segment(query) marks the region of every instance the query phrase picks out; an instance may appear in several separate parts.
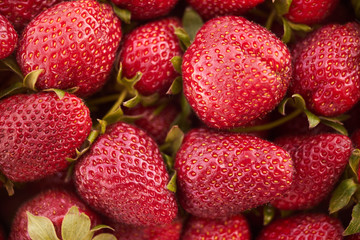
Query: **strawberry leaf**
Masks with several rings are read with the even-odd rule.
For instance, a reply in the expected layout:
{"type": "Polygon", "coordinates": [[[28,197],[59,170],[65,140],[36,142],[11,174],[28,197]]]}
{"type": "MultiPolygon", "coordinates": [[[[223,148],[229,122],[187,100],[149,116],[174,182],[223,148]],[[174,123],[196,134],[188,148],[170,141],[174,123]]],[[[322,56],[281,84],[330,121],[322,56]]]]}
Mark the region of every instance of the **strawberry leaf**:
{"type": "Polygon", "coordinates": [[[351,235],[360,232],[360,203],[358,203],[353,207],[352,214],[352,218],[348,226],[343,233],[343,236],[351,235]]]}
{"type": "Polygon", "coordinates": [[[182,21],[183,26],[189,37],[191,43],[193,41],[198,31],[204,23],[201,17],[195,10],[190,7],[187,7],[185,10],[182,21]]]}
{"type": "Polygon", "coordinates": [[[332,195],[330,202],[329,209],[330,214],[334,213],[338,211],[343,208],[350,202],[351,198],[357,190],[358,186],[351,177],[350,179],[346,179],[341,182],[333,192],[332,195]]]}
{"type": "Polygon", "coordinates": [[[321,120],[321,123],[332,128],[341,134],[342,134],[346,136],[348,135],[348,133],[346,129],[341,123],[337,123],[332,121],[325,120],[321,120]]]}
{"type": "Polygon", "coordinates": [[[50,89],[46,89],[43,91],[52,91],[56,93],[60,100],[61,99],[65,96],[65,94],[66,92],[64,90],[51,88],[50,89]]]}
{"type": "Polygon", "coordinates": [[[174,193],[176,193],[177,189],[176,181],[177,175],[176,171],[175,171],[166,187],[168,190],[174,193]]]}
{"type": "Polygon", "coordinates": [[[163,146],[166,146],[166,149],[168,149],[172,155],[176,154],[182,143],[184,136],[184,132],[176,125],[171,128],[166,137],[165,142],[163,146]]]}
{"type": "Polygon", "coordinates": [[[112,7],[115,13],[121,20],[127,24],[130,24],[131,20],[131,12],[129,10],[123,9],[120,8],[111,2],[112,7]]]}
{"type": "Polygon", "coordinates": [[[288,20],[287,19],[287,23],[292,30],[304,32],[311,32],[313,29],[309,26],[305,24],[300,24],[294,23],[288,20]]]}
{"type": "Polygon", "coordinates": [[[24,77],[16,60],[13,56],[10,56],[4,59],[1,59],[0,62],[1,63],[8,69],[9,69],[15,73],[22,79],[24,78],[24,77]]]}
{"type": "Polygon", "coordinates": [[[43,69],[39,69],[31,72],[26,75],[23,81],[23,85],[27,88],[33,90],[33,91],[37,91],[36,87],[35,86],[39,76],[44,70],[43,69]]]}
{"type": "Polygon", "coordinates": [[[190,38],[186,31],[182,28],[178,27],[179,28],[175,28],[175,32],[174,32],[175,34],[178,38],[179,39],[182,50],[185,51],[191,44],[190,38]]]}
{"type": "Polygon", "coordinates": [[[283,26],[283,30],[284,32],[282,37],[282,41],[285,43],[289,43],[291,39],[292,35],[292,30],[287,19],[283,18],[281,18],[282,20],[283,26]]]}
{"type": "Polygon", "coordinates": [[[28,226],[28,233],[31,239],[34,240],[59,240],[59,239],[56,235],[55,229],[53,224],[50,219],[40,216],[35,216],[29,212],[27,210],[28,226]]]}
{"type": "Polygon", "coordinates": [[[24,89],[24,87],[22,83],[18,82],[17,82],[13,84],[8,88],[1,91],[0,92],[0,99],[14,93],[18,92],[20,90],[24,89]]]}
{"type": "Polygon", "coordinates": [[[283,16],[281,15],[287,14],[290,8],[292,1],[293,0],[273,0],[275,6],[276,12],[277,10],[278,15],[283,16]]]}
{"type": "Polygon", "coordinates": [[[175,56],[170,60],[173,66],[176,71],[177,72],[181,74],[182,70],[181,71],[182,63],[182,57],[180,56],[175,56]]]}
{"type": "Polygon", "coordinates": [[[264,226],[268,225],[274,218],[275,214],[275,208],[273,206],[269,205],[265,205],[263,209],[263,222],[264,226]]]}
{"type": "Polygon", "coordinates": [[[112,234],[107,233],[104,233],[100,234],[94,237],[92,240],[117,240],[117,238],[112,234]]]}
{"type": "Polygon", "coordinates": [[[179,76],[175,78],[170,87],[168,91],[167,90],[167,94],[170,94],[175,95],[181,93],[182,89],[182,78],[183,77],[179,76]]]}
{"type": "Polygon", "coordinates": [[[356,177],[357,180],[358,178],[359,163],[360,159],[360,149],[354,149],[350,157],[349,161],[349,165],[353,173],[356,177]]]}
{"type": "Polygon", "coordinates": [[[94,233],[90,231],[91,224],[91,220],[90,219],[86,214],[82,213],[80,213],[78,207],[74,206],[73,207],[72,206],[64,217],[61,228],[61,232],[62,238],[64,240],[72,240],[76,239],[81,240],[91,240],[92,237],[94,233]]]}
{"type": "Polygon", "coordinates": [[[360,19],[360,1],[358,0],[351,0],[352,5],[355,12],[356,17],[359,19],[360,19]]]}
{"type": "Polygon", "coordinates": [[[309,124],[309,128],[313,128],[317,126],[320,122],[321,121],[319,117],[307,110],[304,110],[304,112],[307,118],[309,124]]]}
{"type": "Polygon", "coordinates": [[[0,174],[0,182],[4,183],[3,184],[3,185],[7,191],[8,195],[10,196],[14,195],[14,186],[13,182],[6,177],[6,176],[1,173],[0,174]]]}
{"type": "Polygon", "coordinates": [[[168,170],[169,170],[173,169],[174,163],[174,159],[173,157],[168,155],[164,153],[162,153],[162,156],[166,165],[168,170]]]}

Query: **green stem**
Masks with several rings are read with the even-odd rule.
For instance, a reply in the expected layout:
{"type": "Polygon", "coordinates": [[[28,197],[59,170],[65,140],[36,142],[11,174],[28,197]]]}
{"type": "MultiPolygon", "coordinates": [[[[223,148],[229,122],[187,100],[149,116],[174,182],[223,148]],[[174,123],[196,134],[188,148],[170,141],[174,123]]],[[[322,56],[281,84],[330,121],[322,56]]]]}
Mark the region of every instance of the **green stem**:
{"type": "Polygon", "coordinates": [[[128,92],[127,90],[123,90],[117,100],[112,107],[105,115],[103,118],[104,119],[111,114],[117,110],[123,102],[125,98],[126,97],[128,92]]]}
{"type": "Polygon", "coordinates": [[[269,31],[271,28],[273,23],[276,16],[276,12],[277,13],[275,9],[273,9],[270,14],[266,22],[265,26],[269,31]]]}
{"type": "Polygon", "coordinates": [[[110,102],[112,102],[117,100],[119,96],[119,94],[114,94],[110,95],[94,99],[91,99],[87,101],[87,104],[91,106],[92,105],[98,105],[110,102]]]}
{"type": "Polygon", "coordinates": [[[302,113],[304,111],[301,109],[297,109],[290,114],[273,122],[267,124],[256,126],[245,127],[232,129],[228,131],[240,133],[243,132],[247,132],[262,131],[271,129],[281,125],[289,121],[302,113]]]}

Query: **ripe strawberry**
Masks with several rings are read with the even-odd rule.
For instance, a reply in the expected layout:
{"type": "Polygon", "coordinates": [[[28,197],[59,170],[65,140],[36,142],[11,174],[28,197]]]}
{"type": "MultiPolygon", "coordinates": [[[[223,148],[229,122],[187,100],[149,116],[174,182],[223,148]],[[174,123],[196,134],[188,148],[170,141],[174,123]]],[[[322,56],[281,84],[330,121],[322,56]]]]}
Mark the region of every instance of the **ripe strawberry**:
{"type": "Polygon", "coordinates": [[[353,22],[344,25],[330,24],[322,27],[295,45],[293,52],[294,73],[290,89],[292,93],[298,93],[302,95],[306,101],[308,109],[320,115],[329,116],[335,116],[346,112],[358,102],[360,98],[360,76],[359,72],[360,50],[359,46],[360,42],[360,24],[353,22]]]}
{"type": "Polygon", "coordinates": [[[281,197],[272,202],[275,207],[286,210],[307,209],[315,206],[327,197],[340,177],[346,166],[350,157],[352,149],[352,144],[350,139],[346,136],[338,134],[325,133],[312,136],[289,136],[278,139],[275,143],[289,152],[294,162],[296,171],[292,185],[288,191],[281,197]]]}
{"type": "Polygon", "coordinates": [[[135,87],[142,95],[150,95],[156,93],[165,94],[169,88],[172,82],[178,75],[173,66],[170,60],[175,56],[179,56],[182,54],[179,41],[174,32],[174,28],[179,27],[181,23],[175,18],[168,18],[156,21],[155,21],[139,27],[126,36],[122,48],[120,56],[120,62],[123,67],[123,73],[125,77],[130,78],[134,77],[139,70],[142,74],[140,81],[136,83],[135,87]]]}
{"type": "Polygon", "coordinates": [[[290,54],[285,44],[264,28],[241,17],[227,16],[209,20],[198,32],[193,43],[185,52],[182,65],[184,93],[190,104],[201,120],[211,127],[220,128],[229,128],[243,126],[255,119],[263,116],[274,108],[281,100],[285,94],[290,80],[291,72],[290,54]]]}
{"type": "Polygon", "coordinates": [[[292,0],[288,13],[285,16],[291,21],[296,23],[309,24],[313,24],[321,22],[323,20],[333,12],[340,0],[306,0],[308,1],[300,0],[292,0]]]}
{"type": "Polygon", "coordinates": [[[246,218],[241,215],[239,215],[225,220],[213,220],[194,217],[192,216],[188,221],[184,230],[182,240],[202,240],[225,239],[250,240],[250,230],[246,218]]]}
{"type": "Polygon", "coordinates": [[[292,160],[286,151],[271,143],[256,137],[249,135],[214,131],[207,129],[193,129],[186,135],[180,148],[176,155],[175,166],[177,173],[178,195],[180,203],[185,210],[194,215],[200,217],[213,219],[231,216],[248,209],[259,206],[272,200],[279,196],[289,188],[292,182],[293,172],[292,160]]]}
{"type": "Polygon", "coordinates": [[[43,216],[49,218],[52,222],[54,224],[57,236],[61,236],[61,226],[63,219],[65,215],[72,206],[76,205],[79,209],[79,211],[87,215],[90,219],[93,227],[100,223],[100,218],[94,213],[74,194],[70,192],[60,189],[52,189],[41,193],[25,203],[20,207],[13,221],[10,234],[9,240],[31,240],[27,230],[28,220],[26,212],[28,211],[34,215],[39,216],[43,216]]]}
{"type": "Polygon", "coordinates": [[[11,180],[17,182],[22,182],[36,180],[53,174],[66,168],[69,163],[66,158],[76,157],[76,149],[80,147],[90,132],[92,124],[89,110],[80,99],[73,95],[68,93],[61,99],[53,92],[40,92],[40,93],[28,95],[22,94],[14,95],[5,99],[0,102],[0,144],[0,170],[4,174],[11,180]]]}
{"type": "Polygon", "coordinates": [[[316,213],[305,213],[303,214],[297,215],[282,219],[277,220],[273,222],[264,228],[257,240],[271,240],[294,239],[315,239],[338,240],[342,240],[342,233],[344,230],[339,220],[335,218],[332,218],[324,214],[316,213]]]}
{"type": "Polygon", "coordinates": [[[62,0],[2,0],[0,3],[0,14],[4,15],[14,26],[17,30],[21,31],[33,18],[41,12],[54,5],[57,3],[64,1],[62,0]]]}
{"type": "Polygon", "coordinates": [[[221,1],[215,0],[205,0],[201,1],[193,0],[186,0],[202,17],[207,20],[217,16],[230,15],[240,15],[244,13],[248,10],[265,1],[263,0],[225,0],[221,1]]]}
{"type": "Polygon", "coordinates": [[[17,55],[17,60],[24,75],[34,70],[43,69],[44,71],[40,76],[36,84],[37,89],[57,88],[64,89],[78,87],[77,95],[82,97],[91,95],[97,91],[103,86],[109,75],[115,59],[115,55],[121,39],[121,31],[120,22],[109,5],[99,3],[93,0],[80,0],[78,1],[64,2],[54,6],[44,11],[31,21],[25,29],[20,40],[17,55]]]}
{"type": "Polygon", "coordinates": [[[125,123],[119,122],[109,127],[104,135],[100,136],[92,146],[90,150],[77,164],[75,168],[74,177],[75,184],[79,194],[89,205],[116,221],[128,224],[141,225],[153,225],[170,223],[175,217],[177,213],[177,207],[174,195],[165,188],[169,180],[162,157],[154,140],[148,136],[145,132],[135,127],[125,123]]]}
{"type": "Polygon", "coordinates": [[[17,46],[18,36],[13,26],[12,25],[4,16],[0,15],[0,59],[3,59],[7,57],[12,54],[16,47],[17,46]]]}
{"type": "Polygon", "coordinates": [[[119,6],[119,7],[128,9],[131,13],[131,19],[134,20],[148,20],[167,15],[176,4],[179,0],[149,0],[145,1],[141,0],[110,0],[115,4],[119,6]]]}

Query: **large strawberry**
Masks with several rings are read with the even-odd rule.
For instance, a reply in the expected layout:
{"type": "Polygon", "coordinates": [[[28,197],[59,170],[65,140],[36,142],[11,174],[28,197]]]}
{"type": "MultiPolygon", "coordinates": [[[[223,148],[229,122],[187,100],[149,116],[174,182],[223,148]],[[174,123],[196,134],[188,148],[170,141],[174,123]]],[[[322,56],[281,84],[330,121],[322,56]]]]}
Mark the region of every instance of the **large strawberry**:
{"type": "Polygon", "coordinates": [[[4,16],[0,15],[0,59],[6,58],[7,57],[14,51],[16,46],[17,46],[18,36],[13,26],[4,16]]]}
{"type": "Polygon", "coordinates": [[[79,88],[76,94],[79,96],[88,96],[99,90],[103,86],[109,75],[113,65],[115,57],[121,38],[121,32],[120,21],[116,16],[109,5],[101,4],[94,0],[77,0],[79,1],[64,2],[56,5],[48,9],[41,13],[28,24],[22,35],[17,53],[17,60],[24,75],[34,70],[40,69],[44,69],[35,86],[39,89],[55,88],[66,89],[75,87],[79,88]]]}
{"type": "Polygon", "coordinates": [[[196,0],[186,0],[204,19],[209,19],[217,16],[228,15],[239,15],[244,13],[248,10],[265,1],[263,0],[225,0],[221,1],[215,0],[204,0],[200,1],[196,0]]]}
{"type": "Polygon", "coordinates": [[[92,228],[100,223],[100,218],[91,210],[74,194],[70,192],[60,189],[52,189],[41,193],[30,200],[24,203],[19,209],[16,214],[12,224],[9,240],[31,240],[31,239],[28,233],[28,220],[27,211],[36,216],[42,216],[47,218],[51,220],[54,225],[57,236],[61,236],[61,227],[63,219],[65,215],[71,207],[76,206],[79,208],[79,211],[85,214],[90,218],[92,228]]]}
{"type": "Polygon", "coordinates": [[[115,4],[119,6],[119,7],[128,9],[131,13],[131,19],[134,20],[147,20],[152,19],[163,16],[169,13],[171,9],[175,6],[178,1],[179,0],[149,0],[145,1],[141,0],[110,0],[115,4]]]}
{"type": "Polygon", "coordinates": [[[245,217],[241,215],[237,215],[225,220],[213,220],[200,218],[191,216],[188,221],[185,228],[183,233],[182,240],[201,240],[224,239],[250,240],[250,231],[249,226],[245,217]]]}
{"type": "Polygon", "coordinates": [[[291,158],[287,152],[281,148],[269,142],[254,136],[242,134],[215,131],[206,129],[194,129],[186,135],[182,144],[176,156],[175,164],[175,168],[177,172],[178,195],[180,203],[185,210],[194,215],[205,218],[219,218],[231,216],[248,209],[259,206],[272,200],[284,193],[291,185],[294,171],[291,158]]]}
{"type": "Polygon", "coordinates": [[[291,85],[291,92],[301,94],[307,102],[307,107],[314,112],[320,115],[329,116],[334,116],[344,113],[354,106],[360,99],[360,68],[359,64],[360,60],[360,24],[353,22],[343,25],[333,24],[324,26],[296,44],[293,50],[294,73],[291,85]]]}
{"type": "Polygon", "coordinates": [[[175,33],[175,28],[180,27],[180,22],[175,18],[168,18],[160,20],[154,21],[139,27],[126,36],[121,50],[120,59],[123,69],[123,73],[125,77],[130,78],[134,77],[137,72],[141,72],[142,76],[139,82],[136,83],[135,87],[142,95],[150,95],[156,93],[165,94],[169,88],[172,82],[178,75],[173,66],[170,60],[174,57],[182,54],[179,41],[175,33]]]}
{"type": "Polygon", "coordinates": [[[77,190],[80,195],[89,205],[103,213],[115,221],[137,225],[153,225],[170,223],[176,217],[177,207],[174,195],[170,191],[166,189],[169,179],[163,160],[155,141],[151,138],[143,131],[135,127],[125,123],[119,122],[109,127],[104,135],[100,136],[92,146],[90,150],[76,165],[74,178],[77,190]]]}
{"type": "Polygon", "coordinates": [[[340,177],[346,166],[350,157],[352,149],[352,144],[350,139],[346,136],[338,134],[324,133],[311,136],[307,135],[301,136],[288,136],[276,140],[275,143],[289,152],[293,160],[296,171],[292,185],[288,191],[283,196],[272,202],[275,207],[286,210],[295,209],[307,209],[315,206],[327,197],[340,177]]]}
{"type": "Polygon", "coordinates": [[[66,168],[70,163],[65,159],[75,157],[76,149],[80,147],[90,132],[92,124],[89,110],[82,101],[82,100],[72,94],[66,93],[64,97],[60,98],[53,92],[42,92],[40,93],[27,95],[21,94],[11,96],[5,99],[0,102],[0,171],[13,181],[21,182],[34,180],[45,177],[66,168]]]}
{"type": "Polygon", "coordinates": [[[311,239],[342,240],[342,233],[344,230],[341,223],[338,219],[330,217],[324,214],[316,213],[305,213],[303,214],[297,215],[282,219],[277,220],[268,225],[261,233],[257,240],[267,240],[300,239],[311,239]]]}
{"type": "Polygon", "coordinates": [[[0,14],[4,15],[14,26],[19,31],[23,29],[36,15],[59,2],[64,0],[2,0],[0,3],[0,14]]]}
{"type": "Polygon", "coordinates": [[[285,44],[266,29],[241,17],[227,16],[213,19],[207,22],[198,32],[193,43],[185,52],[182,66],[184,93],[191,106],[200,118],[209,126],[217,128],[229,128],[246,125],[253,120],[264,115],[272,110],[281,101],[287,90],[291,75],[291,65],[289,52],[285,44]]]}

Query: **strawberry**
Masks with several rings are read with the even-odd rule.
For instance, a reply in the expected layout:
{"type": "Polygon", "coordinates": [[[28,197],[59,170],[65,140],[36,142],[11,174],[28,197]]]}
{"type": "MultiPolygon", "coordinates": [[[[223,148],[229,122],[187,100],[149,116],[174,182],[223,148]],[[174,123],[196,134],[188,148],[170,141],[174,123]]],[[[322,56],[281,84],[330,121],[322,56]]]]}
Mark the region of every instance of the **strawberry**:
{"type": "Polygon", "coordinates": [[[90,219],[93,227],[100,223],[100,218],[81,201],[76,195],[71,192],[66,191],[61,189],[51,189],[37,195],[33,198],[22,205],[18,210],[13,221],[10,234],[9,240],[31,240],[27,230],[28,222],[27,211],[34,215],[39,216],[43,216],[49,218],[54,225],[57,235],[57,236],[61,236],[61,226],[63,219],[65,215],[71,207],[75,205],[79,208],[79,211],[87,215],[90,219]]]}
{"type": "Polygon", "coordinates": [[[40,92],[40,93],[28,95],[24,94],[19,94],[8,97],[0,102],[0,146],[0,169],[10,180],[18,182],[24,182],[39,179],[48,176],[64,169],[70,164],[65,158],[76,157],[76,149],[80,147],[90,132],[92,124],[89,110],[80,99],[73,95],[68,93],[61,99],[53,92],[40,92]]]}
{"type": "Polygon", "coordinates": [[[3,59],[7,57],[12,54],[16,47],[17,46],[18,36],[13,26],[4,16],[0,15],[0,41],[1,45],[0,50],[0,59],[3,59]]]}
{"type": "Polygon", "coordinates": [[[351,235],[345,237],[344,240],[360,240],[360,233],[351,235]]]}
{"type": "Polygon", "coordinates": [[[109,75],[115,59],[115,55],[121,39],[121,32],[120,21],[116,16],[109,5],[99,3],[93,0],[77,0],[79,1],[63,2],[52,7],[42,12],[28,24],[23,33],[19,44],[19,48],[17,54],[17,60],[24,75],[34,70],[43,69],[43,73],[40,76],[36,84],[37,89],[57,88],[64,89],[78,87],[77,95],[83,97],[88,96],[96,92],[103,86],[109,75]]]}
{"type": "Polygon", "coordinates": [[[205,0],[201,1],[193,0],[186,0],[202,17],[202,18],[207,20],[217,16],[230,15],[240,15],[244,13],[248,10],[265,1],[263,0],[225,0],[221,1],[213,0],[205,0]]]}
{"type": "Polygon", "coordinates": [[[179,0],[149,0],[145,1],[141,0],[111,0],[113,3],[122,8],[124,8],[128,9],[131,13],[131,19],[134,20],[148,20],[167,15],[176,4],[179,0]]]}
{"type": "Polygon", "coordinates": [[[259,206],[278,197],[291,186],[293,174],[292,160],[287,152],[278,146],[254,136],[234,133],[222,132],[206,129],[193,129],[186,135],[180,148],[176,155],[175,166],[177,173],[178,195],[180,203],[184,209],[195,216],[212,219],[217,218],[229,217],[245,210],[259,206]]]}
{"type": "Polygon", "coordinates": [[[291,21],[296,23],[309,24],[313,24],[321,22],[323,20],[333,12],[340,0],[306,0],[308,1],[300,0],[292,0],[288,13],[284,16],[291,21]]]}
{"type": "Polygon", "coordinates": [[[213,19],[204,24],[197,34],[194,41],[184,54],[182,68],[184,93],[191,106],[203,122],[208,126],[222,129],[243,126],[271,111],[281,100],[284,96],[289,84],[291,73],[290,53],[284,43],[263,27],[240,17],[226,16],[213,19]]]}
{"type": "Polygon", "coordinates": [[[165,94],[169,88],[172,82],[178,75],[173,66],[170,60],[174,57],[182,54],[179,41],[174,32],[176,27],[180,26],[179,20],[175,18],[168,18],[152,22],[139,27],[126,36],[121,50],[120,59],[123,69],[123,75],[128,78],[131,78],[135,76],[137,72],[141,72],[143,77],[136,83],[135,87],[142,95],[150,95],[156,93],[165,94]]]}
{"type": "Polygon", "coordinates": [[[350,157],[352,150],[352,144],[350,139],[346,136],[338,134],[325,133],[311,136],[307,135],[299,136],[289,136],[277,139],[275,143],[289,152],[294,162],[296,171],[292,185],[288,191],[281,197],[272,202],[275,207],[286,210],[307,209],[315,206],[327,197],[340,177],[346,166],[350,157]]]}
{"type": "Polygon", "coordinates": [[[143,131],[126,123],[118,122],[107,129],[105,134],[100,136],[92,146],[90,150],[76,165],[74,173],[74,179],[77,190],[80,196],[91,206],[115,221],[136,225],[153,225],[170,223],[176,216],[177,212],[177,207],[174,195],[170,191],[166,189],[169,179],[161,154],[154,140],[143,131]]]}
{"type": "Polygon", "coordinates": [[[344,113],[353,107],[360,100],[360,69],[359,65],[360,57],[360,24],[351,22],[344,25],[332,24],[324,26],[311,34],[301,41],[296,44],[292,52],[293,53],[294,73],[290,89],[292,93],[298,93],[302,95],[306,101],[308,109],[319,115],[328,116],[335,116],[344,113]]]}
{"type": "Polygon", "coordinates": [[[62,0],[2,0],[0,3],[0,14],[4,15],[14,26],[17,30],[21,31],[33,18],[41,12],[54,5],[57,3],[64,1],[62,0]]]}
{"type": "Polygon", "coordinates": [[[225,239],[250,240],[250,230],[246,218],[241,215],[237,215],[225,220],[213,220],[200,218],[191,216],[188,221],[184,230],[182,240],[202,240],[225,239]]]}
{"type": "Polygon", "coordinates": [[[296,215],[286,218],[277,220],[273,222],[264,228],[257,240],[271,240],[294,239],[311,239],[342,240],[342,233],[344,230],[339,220],[328,216],[324,214],[316,213],[303,213],[305,214],[296,215]]]}

